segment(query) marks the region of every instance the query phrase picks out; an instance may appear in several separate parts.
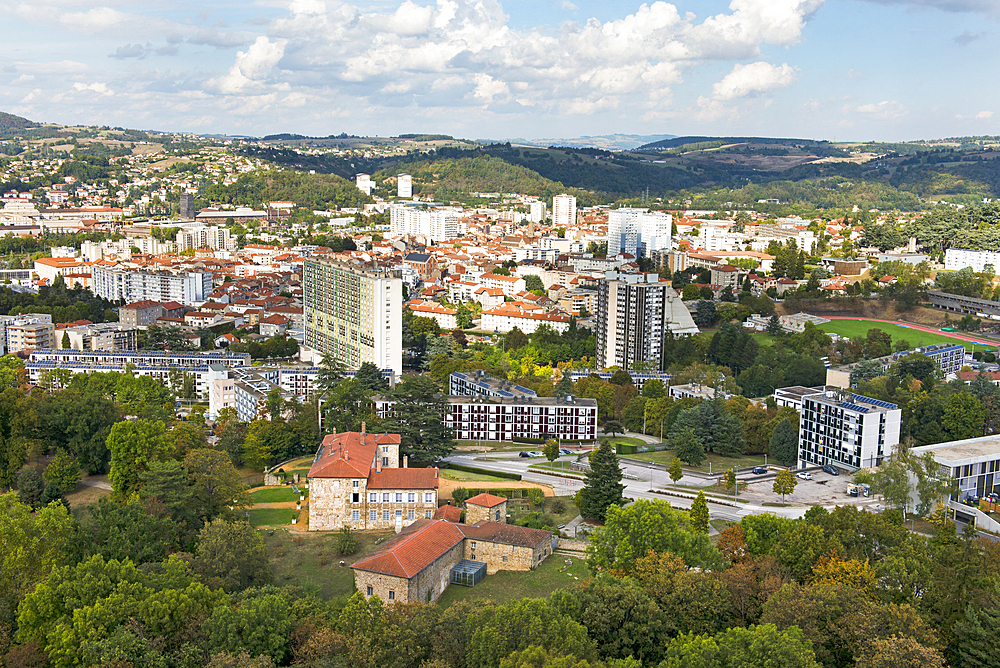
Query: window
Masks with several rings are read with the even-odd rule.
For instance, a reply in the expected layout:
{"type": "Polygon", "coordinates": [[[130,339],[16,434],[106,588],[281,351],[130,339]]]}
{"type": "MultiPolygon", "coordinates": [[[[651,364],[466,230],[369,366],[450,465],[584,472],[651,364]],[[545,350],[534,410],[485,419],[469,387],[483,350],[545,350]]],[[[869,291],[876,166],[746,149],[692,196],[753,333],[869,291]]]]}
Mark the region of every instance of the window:
{"type": "Polygon", "coordinates": [[[474,550],[476,549],[476,542],[472,541],[474,542],[471,542],[471,549],[474,550]]]}
{"type": "Polygon", "coordinates": [[[401,518],[402,516],[402,510],[400,509],[395,511],[395,514],[397,518],[401,518]]]}
{"type": "Polygon", "coordinates": [[[415,518],[415,511],[413,510],[409,510],[408,513],[408,520],[414,520],[415,518]]]}
{"type": "Polygon", "coordinates": [[[353,512],[352,510],[352,519],[353,521],[357,521],[360,519],[358,510],[354,510],[353,512]]]}
{"type": "Polygon", "coordinates": [[[388,595],[388,600],[390,601],[394,601],[395,599],[395,594],[394,590],[389,590],[388,595]]]}
{"type": "Polygon", "coordinates": [[[356,488],[359,486],[359,482],[358,480],[354,480],[353,482],[352,480],[352,485],[355,489],[356,488]]]}
{"type": "Polygon", "coordinates": [[[378,502],[378,494],[376,493],[370,493],[369,496],[369,502],[374,503],[378,502]]]}
{"type": "Polygon", "coordinates": [[[425,518],[428,519],[432,519],[432,511],[430,510],[426,510],[425,513],[425,518]]]}
{"type": "Polygon", "coordinates": [[[373,590],[372,586],[367,586],[366,591],[367,596],[370,597],[373,595],[373,590]]]}
{"type": "Polygon", "coordinates": [[[507,556],[503,556],[502,558],[502,562],[506,563],[508,561],[508,557],[507,556]]]}
{"type": "Polygon", "coordinates": [[[373,510],[371,511],[370,512],[370,521],[374,522],[377,521],[377,511],[373,510]]]}
{"type": "Polygon", "coordinates": [[[383,516],[382,520],[387,522],[390,521],[390,511],[388,510],[384,510],[383,512],[383,516]]]}
{"type": "Polygon", "coordinates": [[[495,514],[496,521],[499,522],[500,520],[500,510],[497,510],[495,514]]]}
{"type": "Polygon", "coordinates": [[[416,493],[409,493],[407,499],[409,503],[414,503],[416,500],[416,493]]]}
{"type": "Polygon", "coordinates": [[[388,453],[389,449],[388,446],[383,446],[382,448],[382,452],[384,453],[388,453]]]}
{"type": "Polygon", "coordinates": [[[403,493],[396,493],[395,497],[396,502],[403,502],[403,493]]]}
{"type": "Polygon", "coordinates": [[[383,493],[383,497],[382,500],[385,504],[386,503],[390,502],[390,494],[388,493],[383,493]]]}
{"type": "Polygon", "coordinates": [[[389,463],[389,458],[387,457],[383,457],[382,460],[382,466],[387,467],[388,467],[389,463]]]}
{"type": "Polygon", "coordinates": [[[433,496],[433,492],[428,492],[424,494],[424,502],[428,503],[432,503],[434,499],[433,496]]]}
{"type": "Polygon", "coordinates": [[[360,494],[358,493],[352,493],[352,503],[359,503],[360,501],[360,494]]]}
{"type": "Polygon", "coordinates": [[[471,560],[475,560],[476,559],[476,555],[473,551],[470,556],[471,560]]]}

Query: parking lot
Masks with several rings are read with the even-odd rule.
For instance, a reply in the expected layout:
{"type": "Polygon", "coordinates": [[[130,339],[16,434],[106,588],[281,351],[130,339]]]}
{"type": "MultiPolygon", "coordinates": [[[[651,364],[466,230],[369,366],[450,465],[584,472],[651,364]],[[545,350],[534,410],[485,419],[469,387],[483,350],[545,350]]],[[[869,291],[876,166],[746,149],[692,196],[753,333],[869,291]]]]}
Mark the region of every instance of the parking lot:
{"type": "MultiPolygon", "coordinates": [[[[879,502],[876,497],[852,497],[847,494],[847,489],[852,479],[847,475],[833,476],[822,471],[811,471],[812,480],[804,480],[796,478],[797,483],[794,493],[785,496],[786,503],[798,505],[874,505],[879,502]]],[[[741,492],[741,500],[748,503],[781,502],[781,496],[773,492],[773,480],[748,484],[746,490],[741,492]]]]}

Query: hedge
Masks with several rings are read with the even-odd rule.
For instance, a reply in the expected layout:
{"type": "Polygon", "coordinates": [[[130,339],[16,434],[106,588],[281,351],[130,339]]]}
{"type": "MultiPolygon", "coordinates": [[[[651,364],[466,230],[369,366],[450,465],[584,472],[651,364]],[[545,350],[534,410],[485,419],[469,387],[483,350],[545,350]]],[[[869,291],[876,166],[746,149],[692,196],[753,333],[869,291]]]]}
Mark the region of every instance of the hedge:
{"type": "Polygon", "coordinates": [[[456,470],[473,473],[489,475],[496,477],[520,481],[523,477],[519,474],[500,471],[496,471],[477,467],[459,464],[449,463],[446,468],[456,470]]]}

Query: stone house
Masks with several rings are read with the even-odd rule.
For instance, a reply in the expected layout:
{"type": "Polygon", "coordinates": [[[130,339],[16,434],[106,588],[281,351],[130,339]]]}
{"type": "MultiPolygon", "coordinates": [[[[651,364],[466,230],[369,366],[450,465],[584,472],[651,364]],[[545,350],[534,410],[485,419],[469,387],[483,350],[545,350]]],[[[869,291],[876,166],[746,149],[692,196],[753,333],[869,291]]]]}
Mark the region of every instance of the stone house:
{"type": "Polygon", "coordinates": [[[431,519],[438,506],[439,471],[435,468],[408,468],[406,457],[400,462],[399,450],[400,436],[396,434],[368,434],[363,424],[362,431],[327,435],[323,440],[308,474],[310,494],[309,507],[309,530],[337,530],[345,526],[354,530],[377,529],[394,529],[398,532],[418,519],[431,519]]]}
{"type": "Polygon", "coordinates": [[[489,522],[506,523],[507,511],[507,499],[486,493],[482,493],[466,500],[466,523],[473,524],[483,521],[489,522]]]}
{"type": "Polygon", "coordinates": [[[367,597],[376,596],[386,602],[430,602],[437,599],[450,583],[469,583],[461,578],[463,574],[474,571],[478,573],[476,580],[484,574],[493,574],[500,570],[525,571],[535,568],[556,549],[558,539],[549,531],[483,521],[474,525],[460,524],[441,519],[418,520],[384,543],[375,552],[352,565],[357,589],[367,597]]]}

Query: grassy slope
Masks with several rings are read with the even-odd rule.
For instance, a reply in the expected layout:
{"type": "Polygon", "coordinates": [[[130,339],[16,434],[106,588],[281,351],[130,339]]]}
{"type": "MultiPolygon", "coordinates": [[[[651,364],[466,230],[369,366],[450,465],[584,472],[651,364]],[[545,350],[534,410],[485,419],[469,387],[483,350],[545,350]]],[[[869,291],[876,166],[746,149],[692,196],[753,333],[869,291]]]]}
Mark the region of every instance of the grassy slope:
{"type": "Polygon", "coordinates": [[[949,344],[964,344],[968,351],[972,349],[971,343],[952,338],[943,333],[934,334],[892,324],[857,320],[848,320],[834,320],[822,326],[823,330],[829,333],[835,333],[853,339],[864,338],[870,329],[878,328],[891,335],[893,342],[900,340],[906,340],[914,347],[944,343],[949,344]]]}

